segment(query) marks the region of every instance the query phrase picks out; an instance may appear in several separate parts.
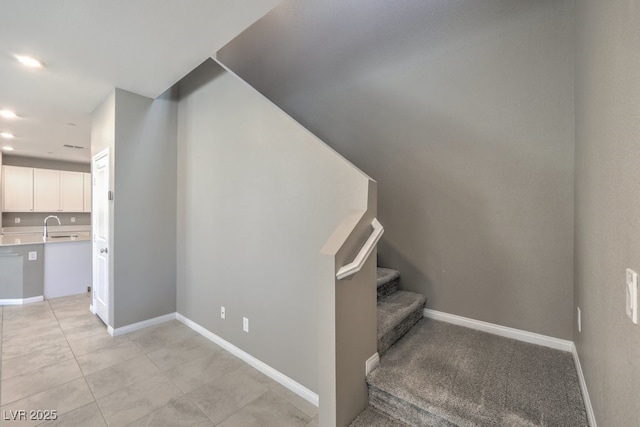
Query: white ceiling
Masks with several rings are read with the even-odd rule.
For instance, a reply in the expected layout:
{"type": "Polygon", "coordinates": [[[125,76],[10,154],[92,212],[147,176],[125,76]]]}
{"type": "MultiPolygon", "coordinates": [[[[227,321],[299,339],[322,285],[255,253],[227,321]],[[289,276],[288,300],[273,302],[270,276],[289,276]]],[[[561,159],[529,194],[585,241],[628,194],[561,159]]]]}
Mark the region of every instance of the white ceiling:
{"type": "Polygon", "coordinates": [[[0,118],[0,132],[11,132],[17,136],[11,140],[0,139],[0,146],[11,145],[16,149],[8,154],[81,162],[90,162],[90,114],[115,86],[151,98],[159,95],[276,5],[279,0],[0,0],[0,109],[9,109],[19,114],[17,119],[0,118]],[[35,56],[46,64],[44,69],[28,69],[16,61],[15,54],[35,56]],[[64,148],[64,144],[87,147],[83,150],[64,148]]]}

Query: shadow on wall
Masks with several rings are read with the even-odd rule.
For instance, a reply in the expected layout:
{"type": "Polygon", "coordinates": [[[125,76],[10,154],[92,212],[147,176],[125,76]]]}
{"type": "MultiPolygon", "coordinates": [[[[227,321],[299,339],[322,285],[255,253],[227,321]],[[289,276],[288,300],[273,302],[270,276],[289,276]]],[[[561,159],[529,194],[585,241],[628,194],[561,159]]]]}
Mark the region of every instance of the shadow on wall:
{"type": "Polygon", "coordinates": [[[379,217],[386,230],[380,259],[401,270],[404,286],[427,295],[429,308],[565,339],[572,337],[573,269],[573,1],[488,1],[466,2],[415,1],[396,8],[374,1],[362,12],[348,5],[285,2],[219,52],[218,58],[349,160],[378,181],[379,217]],[[282,25],[284,19],[297,25],[282,25]]]}
{"type": "Polygon", "coordinates": [[[403,287],[428,295],[430,308],[518,328],[530,330],[537,323],[537,332],[560,336],[570,326],[571,282],[571,227],[571,195],[570,164],[563,163],[568,156],[563,147],[555,148],[556,138],[545,135],[539,139],[518,137],[517,128],[530,120],[514,106],[506,105],[496,111],[474,113],[476,106],[457,106],[446,100],[446,94],[457,90],[449,88],[433,94],[434,99],[427,100],[396,83],[380,76],[376,84],[364,84],[343,92],[328,91],[316,98],[306,116],[313,118],[313,123],[305,123],[328,141],[339,141],[336,148],[379,181],[379,215],[388,231],[380,250],[380,260],[402,271],[403,287]],[[502,109],[513,109],[510,120],[498,127],[488,125],[502,109]],[[376,111],[361,109],[359,105],[377,105],[376,111]],[[333,108],[322,108],[330,102],[333,108]]]}

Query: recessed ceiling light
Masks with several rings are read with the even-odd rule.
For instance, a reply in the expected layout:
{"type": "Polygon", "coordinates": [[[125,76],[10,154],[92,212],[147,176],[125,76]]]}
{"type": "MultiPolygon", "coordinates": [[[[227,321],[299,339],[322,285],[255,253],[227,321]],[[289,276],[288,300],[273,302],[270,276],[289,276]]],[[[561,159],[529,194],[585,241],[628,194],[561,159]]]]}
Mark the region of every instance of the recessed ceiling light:
{"type": "Polygon", "coordinates": [[[29,56],[17,55],[16,54],[16,59],[21,63],[26,66],[33,68],[41,68],[44,66],[42,62],[35,58],[29,56]]]}
{"type": "Polygon", "coordinates": [[[13,147],[9,146],[4,146],[1,148],[5,151],[13,151],[14,149],[13,147]]]}
{"type": "Polygon", "coordinates": [[[14,138],[14,135],[8,132],[2,132],[1,134],[0,132],[0,136],[6,139],[10,139],[14,138]]]}
{"type": "Polygon", "coordinates": [[[12,119],[17,117],[17,116],[13,111],[7,110],[0,110],[0,116],[4,117],[2,118],[12,119]]]}

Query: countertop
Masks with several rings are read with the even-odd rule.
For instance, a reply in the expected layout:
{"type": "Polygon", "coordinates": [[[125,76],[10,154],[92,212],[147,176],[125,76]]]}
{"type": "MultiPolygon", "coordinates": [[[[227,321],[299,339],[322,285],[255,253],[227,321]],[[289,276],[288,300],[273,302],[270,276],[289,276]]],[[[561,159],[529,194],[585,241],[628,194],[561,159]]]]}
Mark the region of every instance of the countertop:
{"type": "Polygon", "coordinates": [[[50,232],[46,242],[43,238],[42,232],[36,233],[12,233],[0,235],[0,246],[24,245],[43,244],[43,243],[52,244],[66,242],[76,242],[91,241],[91,233],[86,231],[57,231],[55,232],[50,232]]]}

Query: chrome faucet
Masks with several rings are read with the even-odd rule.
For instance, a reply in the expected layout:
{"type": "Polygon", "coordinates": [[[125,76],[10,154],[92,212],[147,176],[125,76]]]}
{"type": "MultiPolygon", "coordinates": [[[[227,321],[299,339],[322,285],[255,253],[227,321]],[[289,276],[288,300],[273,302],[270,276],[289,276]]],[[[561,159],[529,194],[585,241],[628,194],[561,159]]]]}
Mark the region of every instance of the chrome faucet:
{"type": "Polygon", "coordinates": [[[47,221],[52,218],[53,218],[57,220],[59,225],[61,225],[60,219],[57,216],[51,215],[49,216],[48,216],[44,219],[43,238],[45,241],[48,237],[47,221]]]}

